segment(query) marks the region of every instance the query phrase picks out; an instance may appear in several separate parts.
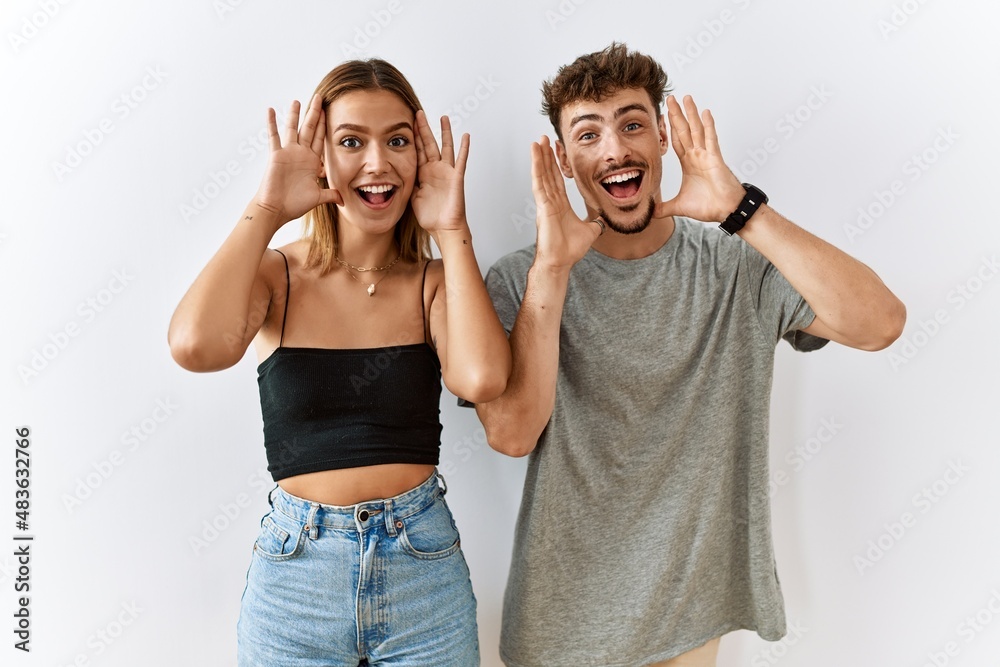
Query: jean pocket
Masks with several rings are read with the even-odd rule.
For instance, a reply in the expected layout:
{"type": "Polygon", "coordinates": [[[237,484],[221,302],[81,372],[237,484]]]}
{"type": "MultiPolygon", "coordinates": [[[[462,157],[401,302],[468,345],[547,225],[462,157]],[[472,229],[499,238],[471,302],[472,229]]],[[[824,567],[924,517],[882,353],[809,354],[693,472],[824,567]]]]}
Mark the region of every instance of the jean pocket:
{"type": "Polygon", "coordinates": [[[417,558],[429,560],[447,557],[460,549],[460,537],[449,510],[442,500],[438,499],[427,509],[399,522],[403,525],[399,528],[398,539],[404,551],[417,558]]]}
{"type": "Polygon", "coordinates": [[[301,529],[294,534],[287,531],[277,524],[269,514],[261,521],[261,529],[254,546],[254,552],[265,559],[273,561],[285,561],[296,557],[302,552],[302,541],[303,533],[301,529]]]}

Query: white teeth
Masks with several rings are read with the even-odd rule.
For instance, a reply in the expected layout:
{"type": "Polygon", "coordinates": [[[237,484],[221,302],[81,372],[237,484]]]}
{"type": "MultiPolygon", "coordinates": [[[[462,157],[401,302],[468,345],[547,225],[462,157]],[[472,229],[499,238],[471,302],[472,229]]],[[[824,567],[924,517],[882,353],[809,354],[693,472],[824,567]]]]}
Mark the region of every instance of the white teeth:
{"type": "Polygon", "coordinates": [[[637,170],[633,170],[625,173],[614,175],[602,180],[602,183],[619,183],[638,177],[641,173],[637,170]]]}
{"type": "Polygon", "coordinates": [[[373,185],[371,186],[362,186],[358,188],[359,190],[370,193],[375,193],[375,194],[388,192],[395,187],[391,185],[373,185]]]}

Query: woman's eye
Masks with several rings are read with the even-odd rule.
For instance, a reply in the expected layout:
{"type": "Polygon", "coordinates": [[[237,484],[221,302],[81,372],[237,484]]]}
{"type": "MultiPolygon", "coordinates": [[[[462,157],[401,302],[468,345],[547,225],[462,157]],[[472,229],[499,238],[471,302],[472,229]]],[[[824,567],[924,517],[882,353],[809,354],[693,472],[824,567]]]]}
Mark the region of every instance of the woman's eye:
{"type": "Polygon", "coordinates": [[[347,148],[357,148],[361,146],[360,140],[355,137],[346,137],[340,141],[341,145],[347,148]]]}
{"type": "Polygon", "coordinates": [[[404,147],[409,144],[409,140],[405,137],[401,136],[396,136],[389,140],[389,145],[392,147],[404,147]]]}

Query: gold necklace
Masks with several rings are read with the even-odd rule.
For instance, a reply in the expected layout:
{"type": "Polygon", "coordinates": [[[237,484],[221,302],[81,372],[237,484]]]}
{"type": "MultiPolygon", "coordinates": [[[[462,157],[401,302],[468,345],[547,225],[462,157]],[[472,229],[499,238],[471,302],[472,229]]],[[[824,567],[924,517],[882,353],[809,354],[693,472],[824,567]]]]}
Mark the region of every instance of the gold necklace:
{"type": "MultiPolygon", "coordinates": [[[[401,251],[394,260],[385,266],[381,267],[357,267],[339,258],[335,249],[335,258],[345,269],[350,276],[361,284],[365,283],[350,270],[352,269],[359,272],[388,271],[401,259],[401,251]]],[[[387,277],[388,272],[377,281],[368,284],[367,292],[370,297],[374,296],[376,285],[387,277]]]]}

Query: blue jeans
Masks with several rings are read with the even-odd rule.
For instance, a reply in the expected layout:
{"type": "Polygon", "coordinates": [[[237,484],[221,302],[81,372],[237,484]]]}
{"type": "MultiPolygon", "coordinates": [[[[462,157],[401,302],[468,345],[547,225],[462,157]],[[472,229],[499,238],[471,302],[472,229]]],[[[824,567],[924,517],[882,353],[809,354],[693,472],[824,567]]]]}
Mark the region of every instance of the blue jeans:
{"type": "Polygon", "coordinates": [[[376,665],[400,667],[465,667],[479,665],[476,606],[467,566],[459,544],[459,535],[435,474],[417,487],[393,498],[365,502],[352,506],[331,506],[300,499],[276,487],[269,497],[272,509],[262,520],[248,572],[238,625],[238,664],[242,667],[314,667],[376,665]]]}

